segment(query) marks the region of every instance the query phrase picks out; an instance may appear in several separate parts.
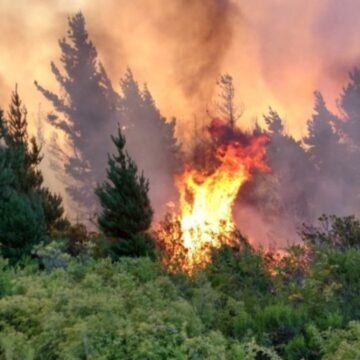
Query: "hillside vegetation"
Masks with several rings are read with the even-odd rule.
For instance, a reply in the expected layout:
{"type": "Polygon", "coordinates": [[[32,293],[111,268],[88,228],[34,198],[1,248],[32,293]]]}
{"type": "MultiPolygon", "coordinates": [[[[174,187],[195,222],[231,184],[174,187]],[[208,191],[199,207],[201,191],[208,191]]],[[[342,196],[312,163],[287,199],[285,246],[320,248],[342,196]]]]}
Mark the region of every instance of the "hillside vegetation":
{"type": "Polygon", "coordinates": [[[172,274],[166,272],[157,257],[119,258],[115,261],[104,254],[100,241],[90,237],[76,244],[77,254],[73,257],[68,250],[74,248],[73,240],[66,238],[35,248],[32,258],[25,258],[15,266],[10,266],[6,260],[1,260],[0,283],[0,359],[313,359],[358,359],[360,352],[360,310],[359,305],[360,283],[360,224],[355,218],[323,217],[322,224],[330,224],[330,228],[306,229],[304,233],[304,245],[288,249],[287,255],[281,258],[255,250],[244,241],[240,249],[223,248],[213,253],[213,264],[189,277],[180,273],[172,274]]]}

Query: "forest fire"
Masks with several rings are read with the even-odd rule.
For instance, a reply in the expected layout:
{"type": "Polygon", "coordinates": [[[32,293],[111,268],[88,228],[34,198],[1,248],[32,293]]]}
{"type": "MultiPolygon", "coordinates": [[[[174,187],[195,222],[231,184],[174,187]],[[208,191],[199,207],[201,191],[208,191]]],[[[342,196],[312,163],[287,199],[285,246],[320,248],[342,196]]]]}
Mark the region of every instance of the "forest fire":
{"type": "Polygon", "coordinates": [[[239,129],[234,129],[216,118],[208,128],[211,140],[207,147],[207,156],[211,158],[211,166],[199,168],[191,164],[187,164],[182,174],[178,177],[176,182],[180,197],[180,215],[176,217],[177,225],[164,230],[162,238],[163,246],[168,257],[165,265],[171,269],[176,262],[177,269],[190,273],[196,268],[205,266],[210,260],[211,249],[220,247],[225,244],[231,245],[234,241],[232,233],[235,229],[232,211],[235,200],[242,185],[251,178],[252,172],[256,169],[260,171],[266,171],[270,170],[264,159],[265,153],[265,146],[268,142],[268,137],[263,135],[252,136],[244,134],[239,129]]]}

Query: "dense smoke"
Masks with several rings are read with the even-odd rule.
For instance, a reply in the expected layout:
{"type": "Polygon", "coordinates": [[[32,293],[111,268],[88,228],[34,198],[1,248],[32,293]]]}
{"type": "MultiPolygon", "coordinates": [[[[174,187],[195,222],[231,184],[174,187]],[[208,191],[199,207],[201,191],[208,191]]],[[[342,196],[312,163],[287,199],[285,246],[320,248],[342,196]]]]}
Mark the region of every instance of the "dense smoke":
{"type": "Polygon", "coordinates": [[[3,106],[8,102],[9,94],[15,82],[19,83],[31,116],[35,123],[39,102],[46,106],[32,84],[35,78],[49,88],[55,83],[49,76],[48,64],[59,56],[57,40],[65,34],[67,16],[81,9],[88,21],[90,35],[97,47],[101,58],[115,86],[127,67],[131,66],[138,81],[148,83],[159,106],[166,116],[174,115],[179,119],[178,124],[184,129],[198,109],[204,110],[197,99],[208,100],[204,97],[212,92],[217,76],[222,72],[230,72],[234,77],[238,100],[244,103],[248,120],[260,118],[270,104],[285,117],[289,132],[297,137],[305,133],[306,120],[311,114],[313,89],[321,89],[329,100],[329,106],[334,109],[333,103],[345,80],[347,72],[359,61],[360,50],[355,46],[359,23],[352,20],[359,10],[360,3],[350,0],[342,1],[324,0],[308,3],[298,0],[283,2],[277,0],[233,1],[176,1],[146,0],[122,1],[76,0],[71,2],[35,0],[31,2],[20,0],[15,2],[7,1],[1,4],[2,20],[0,27],[0,47],[2,55],[0,62],[0,73],[4,80],[0,95],[3,106]],[[198,96],[185,97],[184,84],[191,82],[204,92],[198,96]],[[194,75],[208,68],[218,73],[209,75],[202,84],[194,75]]]}
{"type": "Polygon", "coordinates": [[[237,10],[230,0],[212,0],[208,1],[196,0],[178,0],[167,3],[160,18],[156,23],[159,32],[164,34],[165,40],[174,44],[174,51],[172,55],[172,62],[173,74],[187,98],[191,98],[196,101],[202,101],[202,106],[211,99],[215,81],[220,72],[224,58],[232,42],[234,29],[234,17],[237,10]]]}
{"type": "Polygon", "coordinates": [[[360,153],[360,72],[357,68],[350,73],[350,78],[337,100],[339,116],[330,111],[321,92],[315,92],[313,116],[307,122],[307,134],[298,142],[284,130],[283,121],[275,111],[271,110],[265,117],[266,129],[258,131],[267,133],[270,139],[267,151],[267,160],[272,169],[272,173],[258,176],[240,192],[237,210],[240,228],[247,229],[254,239],[267,239],[268,245],[286,245],[296,242],[296,237],[289,238],[289,234],[294,234],[296,230],[300,231],[303,223],[314,223],[320,215],[329,213],[344,216],[353,214],[358,216],[360,212],[360,172],[356,163],[360,153]],[[253,219],[248,218],[249,207],[255,209],[253,219]],[[253,225],[260,221],[264,225],[260,227],[263,235],[259,237],[259,227],[253,225]]]}

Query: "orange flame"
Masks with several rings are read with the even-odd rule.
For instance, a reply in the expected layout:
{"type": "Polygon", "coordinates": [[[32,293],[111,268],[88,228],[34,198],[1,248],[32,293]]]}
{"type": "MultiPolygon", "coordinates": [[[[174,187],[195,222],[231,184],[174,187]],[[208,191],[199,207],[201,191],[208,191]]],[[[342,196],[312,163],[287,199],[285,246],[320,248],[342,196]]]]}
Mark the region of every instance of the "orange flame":
{"type": "Polygon", "coordinates": [[[180,195],[180,214],[176,231],[172,228],[171,236],[165,237],[165,250],[172,249],[170,257],[172,258],[166,265],[171,269],[171,262],[176,259],[181,270],[191,274],[195,268],[205,266],[211,260],[211,249],[220,247],[225,244],[230,245],[234,242],[231,233],[235,230],[235,226],[232,211],[235,200],[242,185],[251,178],[251,174],[254,169],[262,171],[270,171],[264,159],[265,155],[265,146],[268,141],[268,137],[264,135],[248,138],[245,145],[236,140],[232,140],[226,144],[219,145],[215,151],[216,167],[211,173],[187,165],[183,173],[178,177],[176,182],[180,195]]]}

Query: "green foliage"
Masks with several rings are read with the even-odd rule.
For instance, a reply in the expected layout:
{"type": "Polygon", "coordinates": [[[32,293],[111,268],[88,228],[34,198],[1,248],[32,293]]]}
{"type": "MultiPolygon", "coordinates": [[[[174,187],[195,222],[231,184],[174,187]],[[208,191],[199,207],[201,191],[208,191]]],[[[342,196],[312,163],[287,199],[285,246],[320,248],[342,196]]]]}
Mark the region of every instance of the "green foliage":
{"type": "Polygon", "coordinates": [[[5,327],[2,331],[2,335],[0,339],[0,353],[3,359],[10,360],[16,359],[33,360],[34,358],[34,350],[25,335],[16,331],[12,328],[5,327]]]}
{"type": "Polygon", "coordinates": [[[0,253],[3,257],[8,258],[11,262],[15,262],[19,260],[24,256],[31,254],[32,247],[44,240],[45,234],[45,224],[40,199],[34,194],[30,197],[12,191],[8,194],[3,196],[0,193],[0,253]]]}
{"type": "Polygon", "coordinates": [[[21,101],[16,87],[13,93],[7,119],[0,112],[0,196],[0,253],[5,257],[9,258],[11,262],[15,262],[23,257],[31,254],[32,247],[45,239],[46,231],[60,222],[63,212],[61,197],[52,195],[48,189],[42,187],[43,177],[38,167],[42,159],[41,152],[41,147],[38,146],[34,137],[29,139],[27,128],[27,112],[21,101]]]}
{"type": "Polygon", "coordinates": [[[255,322],[259,333],[266,334],[272,344],[281,352],[284,344],[286,344],[296,336],[300,334],[303,329],[305,322],[305,314],[302,313],[301,309],[297,309],[288,304],[277,302],[279,303],[270,304],[258,311],[257,317],[255,322]]]}
{"type": "Polygon", "coordinates": [[[62,202],[62,198],[60,195],[52,193],[47,187],[42,187],[39,192],[41,197],[42,203],[45,219],[47,226],[49,232],[57,229],[60,230],[65,229],[70,224],[64,216],[64,208],[62,202]]]}
{"type": "Polygon", "coordinates": [[[104,359],[204,359],[238,359],[237,355],[250,353],[250,349],[244,347],[235,341],[228,340],[218,331],[207,331],[191,304],[180,296],[174,284],[166,277],[160,275],[158,268],[146,259],[132,260],[125,259],[117,263],[102,260],[81,265],[71,262],[66,270],[56,270],[44,273],[39,272],[30,276],[19,269],[13,277],[13,295],[0,299],[0,325],[1,333],[0,356],[8,360],[11,356],[23,358],[50,359],[56,358],[65,359],[93,358],[104,359]],[[146,270],[150,276],[137,271],[137,267],[146,270]],[[79,268],[83,275],[78,277],[79,268]]]}
{"type": "Polygon", "coordinates": [[[144,233],[150,227],[152,219],[153,213],[148,196],[149,184],[143,175],[138,175],[138,170],[135,163],[124,150],[125,143],[125,139],[118,128],[118,134],[112,138],[117,150],[117,154],[109,157],[107,175],[109,179],[97,188],[96,193],[102,207],[102,211],[98,219],[100,229],[108,236],[114,239],[114,243],[109,247],[112,254],[117,256],[121,255],[136,256],[143,255],[151,251],[152,239],[144,233]]]}
{"type": "Polygon", "coordinates": [[[360,322],[350,322],[347,328],[345,329],[329,330],[324,333],[324,338],[322,344],[322,350],[324,354],[323,359],[326,360],[355,360],[360,359],[360,322]]]}
{"type": "Polygon", "coordinates": [[[101,239],[100,237],[98,244],[103,254],[105,254],[114,260],[118,259],[119,257],[126,256],[131,256],[135,257],[146,256],[155,257],[155,240],[150,234],[144,233],[139,234],[132,235],[125,238],[119,238],[111,239],[105,238],[101,239]]]}
{"type": "Polygon", "coordinates": [[[27,193],[35,190],[39,190],[43,181],[43,177],[41,171],[37,167],[42,160],[41,151],[41,147],[39,147],[34,137],[29,138],[28,132],[27,111],[20,98],[16,87],[12,94],[11,101],[9,108],[8,117],[1,126],[3,130],[5,144],[10,152],[12,152],[18,155],[17,162],[13,164],[13,168],[17,181],[17,186],[20,191],[27,193]]]}
{"type": "Polygon", "coordinates": [[[360,248],[360,221],[354,216],[339,217],[334,215],[330,216],[324,215],[319,218],[320,225],[319,227],[309,226],[305,226],[303,233],[304,241],[315,247],[328,246],[343,250],[351,248],[360,248]]]}
{"type": "Polygon", "coordinates": [[[225,293],[239,299],[248,298],[254,298],[258,299],[267,294],[271,289],[271,284],[268,271],[266,268],[263,255],[261,252],[254,249],[238,234],[239,239],[243,246],[239,248],[232,248],[228,246],[224,246],[218,251],[213,252],[212,261],[207,270],[208,275],[211,282],[214,287],[219,289],[225,293]]]}
{"type": "Polygon", "coordinates": [[[4,257],[0,257],[0,298],[6,295],[10,292],[11,286],[11,274],[8,268],[8,260],[3,258],[4,257]]]}
{"type": "MultiPolygon", "coordinates": [[[[58,233],[53,242],[38,246],[34,250],[41,265],[40,269],[32,263],[25,263],[14,268],[0,258],[0,358],[59,359],[97,358],[102,359],[217,359],[273,360],[355,359],[359,358],[360,318],[358,299],[360,292],[360,251],[355,240],[345,247],[334,245],[324,234],[324,242],[291,247],[282,259],[256,250],[238,233],[239,246],[232,248],[227,246],[213,252],[213,261],[205,269],[195,272],[192,277],[179,273],[167,273],[159,261],[148,257],[100,257],[110,253],[97,248],[99,239],[79,224],[58,233]],[[72,236],[74,257],[69,255],[69,243],[65,240],[72,236]]],[[[345,238],[348,227],[338,227],[338,236],[345,238]]],[[[307,236],[316,236],[316,228],[313,233],[307,232],[307,236]]]]}
{"type": "Polygon", "coordinates": [[[65,253],[65,244],[60,241],[55,241],[57,242],[52,242],[48,244],[41,244],[34,247],[32,251],[37,257],[41,266],[47,270],[51,270],[59,268],[65,268],[68,266],[70,259],[70,255],[67,253],[65,253]]]}
{"type": "Polygon", "coordinates": [[[65,253],[73,257],[77,257],[80,261],[85,261],[90,258],[100,258],[106,256],[104,249],[102,249],[102,243],[105,241],[101,235],[94,233],[89,233],[86,227],[82,224],[73,224],[65,223],[61,230],[55,229],[51,232],[50,243],[57,244],[58,248],[65,253]]]}

